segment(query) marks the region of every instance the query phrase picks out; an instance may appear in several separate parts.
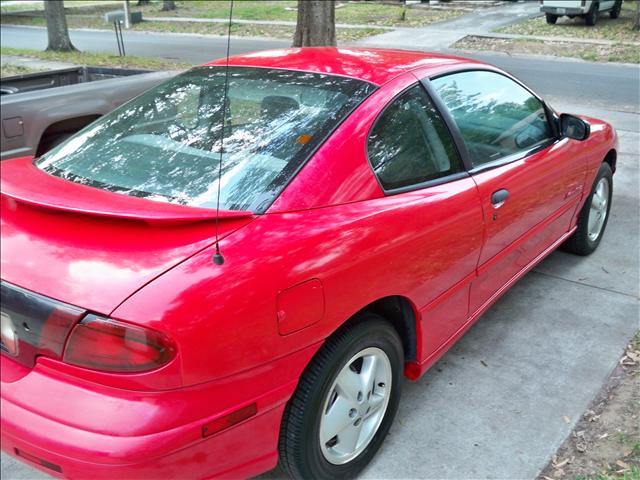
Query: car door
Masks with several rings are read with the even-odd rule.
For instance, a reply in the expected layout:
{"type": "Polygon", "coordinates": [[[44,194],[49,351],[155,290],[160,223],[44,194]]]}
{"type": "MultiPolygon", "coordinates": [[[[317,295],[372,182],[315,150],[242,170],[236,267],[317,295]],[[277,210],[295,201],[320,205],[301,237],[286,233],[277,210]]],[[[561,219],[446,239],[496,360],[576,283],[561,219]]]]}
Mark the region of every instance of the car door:
{"type": "Polygon", "coordinates": [[[484,70],[474,70],[449,74],[432,80],[433,86],[451,114],[466,147],[472,176],[480,195],[485,220],[485,238],[478,266],[478,276],[471,286],[470,314],[480,311],[539,256],[566,235],[583,189],[586,166],[574,146],[565,139],[558,139],[548,110],[540,99],[514,80],[500,73],[484,70]]]}
{"type": "Polygon", "coordinates": [[[397,283],[405,285],[420,314],[418,361],[424,361],[437,355],[443,345],[462,328],[468,317],[468,305],[470,282],[474,277],[483,236],[483,220],[479,197],[475,184],[464,167],[455,144],[445,123],[423,86],[417,83],[394,98],[380,114],[370,130],[367,145],[368,158],[375,175],[385,194],[385,199],[375,201],[381,205],[377,222],[385,224],[385,229],[393,232],[394,253],[386,259],[390,268],[402,278],[397,283]]]}

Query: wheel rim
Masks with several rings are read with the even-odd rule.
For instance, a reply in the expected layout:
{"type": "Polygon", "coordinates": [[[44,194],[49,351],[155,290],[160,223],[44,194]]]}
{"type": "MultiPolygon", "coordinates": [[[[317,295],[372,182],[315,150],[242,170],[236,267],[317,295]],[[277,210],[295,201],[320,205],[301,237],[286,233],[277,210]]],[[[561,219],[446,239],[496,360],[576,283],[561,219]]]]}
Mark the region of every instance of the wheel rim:
{"type": "Polygon", "coordinates": [[[375,347],[370,347],[359,352],[348,361],[337,375],[324,401],[319,433],[320,445],[324,458],[329,462],[336,465],[344,464],[354,459],[371,443],[385,415],[391,394],[392,380],[391,362],[384,351],[375,347]]]}
{"type": "Polygon", "coordinates": [[[608,213],[609,193],[609,184],[606,178],[601,178],[597,184],[594,193],[592,197],[591,202],[588,220],[588,236],[590,241],[596,241],[601,233],[608,213]]]}

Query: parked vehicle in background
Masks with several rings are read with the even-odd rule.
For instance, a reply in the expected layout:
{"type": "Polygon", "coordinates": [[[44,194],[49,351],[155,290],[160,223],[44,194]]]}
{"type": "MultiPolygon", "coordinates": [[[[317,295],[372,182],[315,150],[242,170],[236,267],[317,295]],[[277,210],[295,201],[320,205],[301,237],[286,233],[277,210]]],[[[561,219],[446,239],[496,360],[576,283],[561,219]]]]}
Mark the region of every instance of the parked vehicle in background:
{"type": "Polygon", "coordinates": [[[80,66],[71,68],[2,78],[0,82],[0,104],[2,116],[1,141],[1,160],[23,156],[40,156],[98,118],[146,90],[174,76],[176,72],[152,72],[140,70],[80,66]]]}
{"type": "Polygon", "coordinates": [[[390,430],[400,399],[404,376],[416,380],[445,353],[506,290],[558,246],[579,255],[591,254],[602,240],[610,212],[618,142],[613,126],[594,118],[560,114],[518,80],[496,67],[465,58],[397,50],[316,47],[260,52],[218,60],[178,76],[118,108],[35,161],[28,157],[1,162],[1,348],[1,446],[8,454],[52,474],[73,478],[246,478],[280,465],[293,479],[352,479],[373,457],[390,430]]]}
{"type": "Polygon", "coordinates": [[[619,17],[622,5],[622,0],[541,0],[541,5],[540,10],[545,13],[547,23],[551,24],[555,24],[558,18],[565,15],[571,18],[578,16],[583,17],[587,25],[592,26],[596,24],[599,13],[608,11],[611,18],[615,19],[619,17]]]}

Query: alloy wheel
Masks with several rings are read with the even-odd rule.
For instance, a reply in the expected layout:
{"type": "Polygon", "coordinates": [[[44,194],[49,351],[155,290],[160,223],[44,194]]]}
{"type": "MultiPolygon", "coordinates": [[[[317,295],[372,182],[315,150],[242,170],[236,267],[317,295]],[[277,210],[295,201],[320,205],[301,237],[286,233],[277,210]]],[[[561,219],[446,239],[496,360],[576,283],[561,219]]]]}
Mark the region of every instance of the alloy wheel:
{"type": "Polygon", "coordinates": [[[391,394],[392,370],[390,360],[384,351],[375,347],[369,347],[357,353],[342,368],[335,379],[323,404],[319,435],[322,454],[327,461],[335,465],[342,465],[352,460],[362,453],[371,442],[379,428],[385,415],[391,394]]]}
{"type": "Polygon", "coordinates": [[[608,213],[609,191],[609,184],[607,178],[601,178],[596,186],[591,202],[588,220],[588,236],[590,241],[595,241],[600,235],[608,213]]]}

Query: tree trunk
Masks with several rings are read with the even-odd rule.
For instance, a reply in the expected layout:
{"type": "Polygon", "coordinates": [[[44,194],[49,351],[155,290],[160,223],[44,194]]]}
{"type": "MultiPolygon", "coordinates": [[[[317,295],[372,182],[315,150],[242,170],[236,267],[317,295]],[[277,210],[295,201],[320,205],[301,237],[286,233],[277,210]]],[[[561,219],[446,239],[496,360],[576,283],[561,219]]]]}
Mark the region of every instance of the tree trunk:
{"type": "Polygon", "coordinates": [[[635,28],[636,30],[640,30],[640,0],[637,0],[636,2],[637,10],[636,17],[635,28]]]}
{"type": "Polygon", "coordinates": [[[47,51],[77,51],[71,42],[69,35],[64,7],[63,0],[49,0],[44,2],[44,9],[47,27],[48,41],[47,51]]]}
{"type": "Polygon", "coordinates": [[[335,17],[335,0],[298,0],[297,24],[293,44],[294,47],[308,46],[336,46],[335,17]]]}
{"type": "Polygon", "coordinates": [[[174,0],[163,0],[163,5],[161,10],[164,11],[169,11],[174,10],[176,9],[176,5],[174,0]]]}

